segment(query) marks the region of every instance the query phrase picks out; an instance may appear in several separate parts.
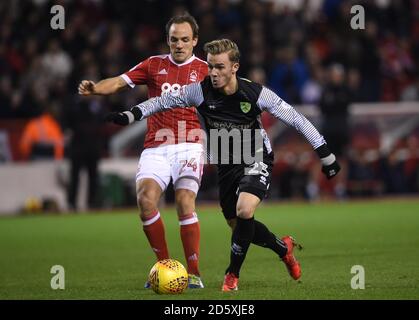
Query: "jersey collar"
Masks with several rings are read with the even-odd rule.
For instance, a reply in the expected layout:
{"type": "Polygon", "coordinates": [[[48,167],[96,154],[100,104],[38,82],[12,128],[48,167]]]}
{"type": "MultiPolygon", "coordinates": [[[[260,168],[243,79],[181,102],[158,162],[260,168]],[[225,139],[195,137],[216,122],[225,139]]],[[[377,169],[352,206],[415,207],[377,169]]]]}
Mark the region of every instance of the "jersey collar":
{"type": "Polygon", "coordinates": [[[169,60],[174,64],[178,66],[182,66],[190,63],[195,59],[195,55],[193,54],[189,59],[184,62],[180,64],[175,62],[172,57],[170,53],[169,56],[169,60]]]}

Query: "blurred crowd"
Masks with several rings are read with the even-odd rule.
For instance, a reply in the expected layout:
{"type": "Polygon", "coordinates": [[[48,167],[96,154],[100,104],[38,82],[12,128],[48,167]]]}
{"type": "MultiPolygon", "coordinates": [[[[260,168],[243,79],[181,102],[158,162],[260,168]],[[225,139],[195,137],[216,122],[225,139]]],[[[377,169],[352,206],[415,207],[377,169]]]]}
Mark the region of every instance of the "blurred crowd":
{"type": "MultiPolygon", "coordinates": [[[[207,41],[225,36],[236,41],[244,54],[241,63],[241,74],[265,83],[291,104],[317,103],[321,95],[321,89],[325,81],[325,66],[337,62],[343,65],[347,71],[347,80],[355,101],[384,101],[417,100],[419,87],[418,67],[419,63],[419,0],[398,1],[394,0],[349,1],[337,0],[273,0],[267,1],[241,0],[139,1],[79,0],[69,1],[15,0],[0,2],[0,71],[1,117],[32,117],[38,105],[47,102],[61,111],[63,102],[74,100],[78,81],[83,78],[98,79],[120,74],[146,57],[168,51],[165,42],[164,26],[170,16],[187,10],[195,16],[200,26],[200,40],[196,54],[202,57],[202,46],[207,41]],[[60,3],[65,9],[65,30],[54,30],[49,26],[52,15],[49,8],[60,3]],[[351,30],[351,6],[361,4],[365,10],[365,30],[351,30]]],[[[129,102],[118,97],[118,106],[129,102]]],[[[110,100],[105,103],[111,105],[116,102],[110,100]]]]}
{"type": "MultiPolygon", "coordinates": [[[[199,42],[195,54],[204,59],[202,48],[205,42],[222,37],[230,38],[237,42],[242,52],[240,75],[267,85],[291,104],[311,104],[319,106],[327,123],[338,121],[339,125],[330,129],[329,135],[334,138],[336,130],[344,133],[334,142],[344,158],[346,145],[351,141],[347,120],[349,104],[355,102],[419,101],[419,0],[368,0],[362,1],[332,0],[208,0],[171,1],[153,0],[144,1],[126,0],[122,1],[100,0],[49,1],[45,0],[13,0],[0,2],[0,129],[6,127],[11,118],[17,121],[11,130],[16,130],[20,118],[23,132],[29,120],[35,120],[35,124],[55,120],[53,134],[54,148],[65,148],[64,152],[53,150],[54,158],[71,157],[71,144],[75,135],[80,134],[82,140],[88,137],[97,150],[93,158],[107,156],[107,140],[118,128],[102,124],[102,117],[109,110],[117,111],[145,99],[146,93],[143,89],[133,90],[109,97],[84,100],[77,96],[77,85],[82,79],[97,80],[121,74],[149,56],[168,52],[165,36],[164,25],[172,15],[188,11],[196,18],[200,27],[199,42]],[[50,25],[52,5],[61,4],[65,9],[65,30],[53,30],[50,25]],[[350,26],[352,5],[362,5],[365,10],[365,30],[353,30],[350,26]],[[40,119],[47,114],[48,120],[40,119]],[[87,111],[88,119],[83,118],[87,111]]],[[[305,197],[317,191],[299,175],[291,178],[282,176],[285,186],[278,189],[293,190],[292,183],[304,189],[305,197]]],[[[21,141],[20,154],[14,160],[29,159],[27,148],[21,141]]],[[[348,161],[348,177],[355,172],[348,161]]],[[[293,168],[287,174],[295,175],[299,168],[293,168]]],[[[134,156],[138,155],[140,146],[136,146],[134,156]]],[[[279,196],[286,197],[288,191],[283,191],[279,196]]],[[[410,170],[418,170],[417,162],[410,170]]],[[[406,137],[405,146],[412,142],[406,137]]],[[[284,143],[277,148],[282,151],[284,143]]]]}

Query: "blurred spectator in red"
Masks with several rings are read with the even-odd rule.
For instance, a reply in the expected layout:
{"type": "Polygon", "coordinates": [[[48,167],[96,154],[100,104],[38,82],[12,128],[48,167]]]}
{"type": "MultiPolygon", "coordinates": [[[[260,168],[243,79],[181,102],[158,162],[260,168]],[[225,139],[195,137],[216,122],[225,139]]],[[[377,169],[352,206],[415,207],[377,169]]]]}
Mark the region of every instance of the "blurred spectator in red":
{"type": "Polygon", "coordinates": [[[410,51],[410,45],[408,39],[400,39],[394,34],[389,34],[384,40],[381,46],[381,50],[383,62],[383,70],[384,76],[383,83],[384,87],[382,93],[382,101],[392,101],[399,100],[402,92],[410,83],[410,79],[408,74],[412,72],[414,68],[414,63],[410,51]]]}

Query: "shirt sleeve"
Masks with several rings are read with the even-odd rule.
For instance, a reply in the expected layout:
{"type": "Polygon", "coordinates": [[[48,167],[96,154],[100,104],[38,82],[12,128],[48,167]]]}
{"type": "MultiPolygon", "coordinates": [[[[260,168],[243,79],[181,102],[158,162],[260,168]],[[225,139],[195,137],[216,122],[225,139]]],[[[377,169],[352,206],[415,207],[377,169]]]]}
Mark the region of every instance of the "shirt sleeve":
{"type": "Polygon", "coordinates": [[[121,75],[120,75],[131,88],[135,88],[135,85],[139,85],[146,84],[148,79],[149,59],[146,59],[135,66],[126,72],[121,75]]]}
{"type": "Polygon", "coordinates": [[[290,105],[283,100],[271,90],[265,87],[263,87],[258,99],[257,104],[262,111],[267,111],[273,115],[274,117],[288,125],[294,127],[297,131],[301,133],[312,146],[315,149],[326,143],[324,138],[308,119],[297,111],[290,105]]]}
{"type": "Polygon", "coordinates": [[[132,108],[139,108],[141,111],[142,119],[148,117],[153,114],[159,112],[179,107],[197,107],[203,103],[204,99],[202,89],[200,83],[194,83],[181,87],[180,89],[173,92],[168,92],[164,93],[159,97],[155,97],[148,100],[132,108]]]}

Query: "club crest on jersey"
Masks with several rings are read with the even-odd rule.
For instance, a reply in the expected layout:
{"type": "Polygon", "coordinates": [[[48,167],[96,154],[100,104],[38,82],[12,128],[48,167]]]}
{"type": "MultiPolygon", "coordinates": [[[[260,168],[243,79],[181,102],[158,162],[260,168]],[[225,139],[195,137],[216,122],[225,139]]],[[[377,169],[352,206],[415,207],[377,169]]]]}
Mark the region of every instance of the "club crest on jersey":
{"type": "Polygon", "coordinates": [[[198,77],[198,72],[197,74],[196,70],[194,70],[190,73],[190,78],[188,79],[192,82],[196,82],[198,77]]]}
{"type": "Polygon", "coordinates": [[[243,113],[248,113],[250,111],[251,107],[251,103],[247,102],[240,102],[240,107],[243,113]]]}

